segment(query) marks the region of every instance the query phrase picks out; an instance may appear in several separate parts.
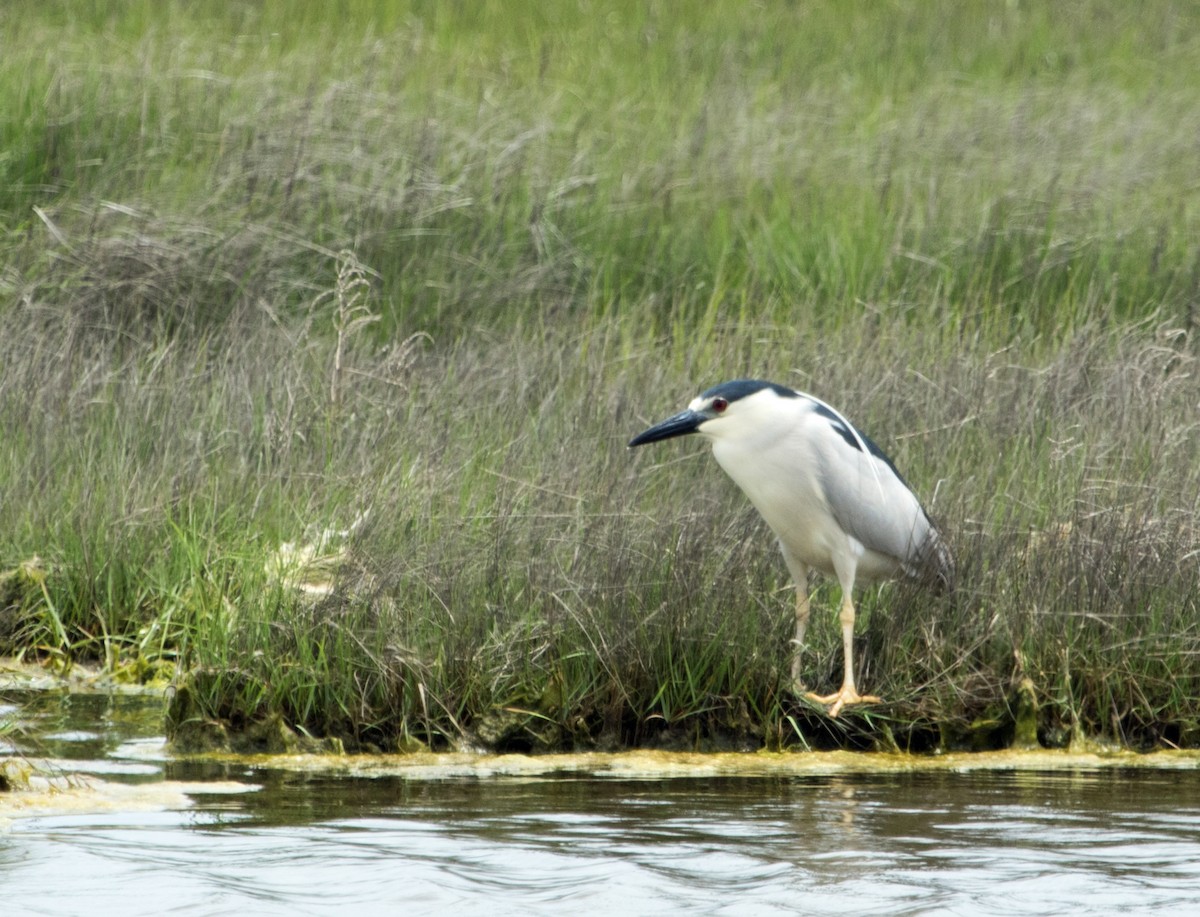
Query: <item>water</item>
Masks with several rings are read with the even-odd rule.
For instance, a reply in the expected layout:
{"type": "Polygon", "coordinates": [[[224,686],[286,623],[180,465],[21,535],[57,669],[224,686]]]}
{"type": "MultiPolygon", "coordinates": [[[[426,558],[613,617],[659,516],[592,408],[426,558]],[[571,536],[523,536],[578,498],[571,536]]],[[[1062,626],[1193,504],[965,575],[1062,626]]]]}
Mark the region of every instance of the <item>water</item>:
{"type": "Polygon", "coordinates": [[[43,752],[141,791],[188,780],[190,806],[144,809],[120,802],[99,811],[56,809],[12,819],[0,836],[0,907],[5,915],[146,914],[560,914],[564,912],[642,914],[1091,914],[1192,912],[1200,895],[1200,770],[1183,768],[732,776],[714,775],[634,778],[565,773],[427,769],[373,775],[172,761],[159,750],[159,710],[135,699],[74,697],[47,701],[35,718],[43,752]]]}

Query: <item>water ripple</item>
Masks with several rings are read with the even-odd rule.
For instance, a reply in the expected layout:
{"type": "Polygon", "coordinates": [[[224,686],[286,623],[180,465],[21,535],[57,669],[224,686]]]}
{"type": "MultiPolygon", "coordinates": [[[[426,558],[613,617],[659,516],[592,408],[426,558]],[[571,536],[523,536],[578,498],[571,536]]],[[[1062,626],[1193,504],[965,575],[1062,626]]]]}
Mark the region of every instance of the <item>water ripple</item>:
{"type": "Polygon", "coordinates": [[[742,914],[797,912],[809,914],[1006,915],[1184,912],[1200,890],[1200,773],[1116,773],[1079,775],[952,773],[865,777],[664,780],[506,779],[418,782],[387,778],[307,778],[263,772],[260,793],[197,799],[197,808],[184,812],[46,816],[15,823],[0,839],[0,896],[29,914],[250,913],[258,914],[429,913],[530,915],[576,909],[588,912],[742,914]]]}

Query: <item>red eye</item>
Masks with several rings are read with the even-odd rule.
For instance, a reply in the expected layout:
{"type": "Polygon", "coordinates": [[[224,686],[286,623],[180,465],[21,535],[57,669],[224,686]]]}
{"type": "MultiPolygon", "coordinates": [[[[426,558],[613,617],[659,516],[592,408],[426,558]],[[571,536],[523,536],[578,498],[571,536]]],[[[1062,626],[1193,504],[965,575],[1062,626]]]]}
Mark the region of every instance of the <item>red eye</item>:
{"type": "Polygon", "coordinates": [[[722,397],[717,397],[712,401],[711,406],[713,411],[719,414],[724,412],[728,406],[728,401],[722,397]]]}

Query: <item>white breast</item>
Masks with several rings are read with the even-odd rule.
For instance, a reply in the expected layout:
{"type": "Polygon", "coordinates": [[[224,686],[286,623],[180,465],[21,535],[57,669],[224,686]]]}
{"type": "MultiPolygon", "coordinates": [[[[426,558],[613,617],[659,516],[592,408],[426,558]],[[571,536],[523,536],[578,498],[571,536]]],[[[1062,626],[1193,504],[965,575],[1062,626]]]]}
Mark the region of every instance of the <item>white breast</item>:
{"type": "MultiPolygon", "coordinates": [[[[813,402],[799,398],[764,400],[763,411],[770,410],[770,417],[747,415],[737,429],[726,428],[720,436],[711,436],[714,456],[726,473],[738,484],[788,551],[798,560],[819,571],[835,575],[835,561],[852,564],[862,578],[889,578],[899,573],[905,552],[902,538],[894,550],[872,550],[872,521],[913,517],[913,526],[923,511],[903,483],[874,457],[849,445],[832,430],[829,419],[813,411],[813,402]],[[853,482],[855,488],[848,494],[846,483],[853,482]]],[[[898,541],[894,538],[881,540],[880,546],[898,541]]]]}

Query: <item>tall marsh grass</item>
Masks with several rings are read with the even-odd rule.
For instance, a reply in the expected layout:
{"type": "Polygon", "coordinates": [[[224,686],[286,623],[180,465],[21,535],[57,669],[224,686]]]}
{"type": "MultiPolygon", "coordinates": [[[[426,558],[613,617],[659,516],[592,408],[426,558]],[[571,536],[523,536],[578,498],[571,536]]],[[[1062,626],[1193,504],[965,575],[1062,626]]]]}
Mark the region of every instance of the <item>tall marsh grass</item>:
{"type": "MultiPolygon", "coordinates": [[[[1163,1],[1134,11],[1116,3],[756,7],[635,4],[462,8],[360,3],[334,21],[321,5],[93,4],[9,4],[0,18],[12,49],[0,63],[0,203],[5,236],[0,274],[0,570],[26,570],[0,580],[0,637],[6,648],[68,661],[88,655],[141,678],[179,664],[173,729],[204,722],[236,733],[265,722],[370,748],[465,742],[514,750],[636,743],[935,747],[1008,744],[1032,696],[1040,741],[1053,746],[1091,735],[1138,745],[1196,744],[1200,719],[1196,313],[1199,292],[1197,90],[1188,65],[1200,48],[1200,20],[1190,6],[1163,1]],[[832,401],[883,444],[949,534],[963,582],[951,598],[893,585],[862,595],[861,683],[889,703],[831,722],[787,693],[789,582],[764,526],[696,442],[629,455],[627,437],[715,381],[749,374],[799,386],[832,401]],[[281,556],[315,561],[287,574],[281,556]]],[[[837,679],[833,585],[821,586],[806,671],[817,688],[837,679]]]]}

